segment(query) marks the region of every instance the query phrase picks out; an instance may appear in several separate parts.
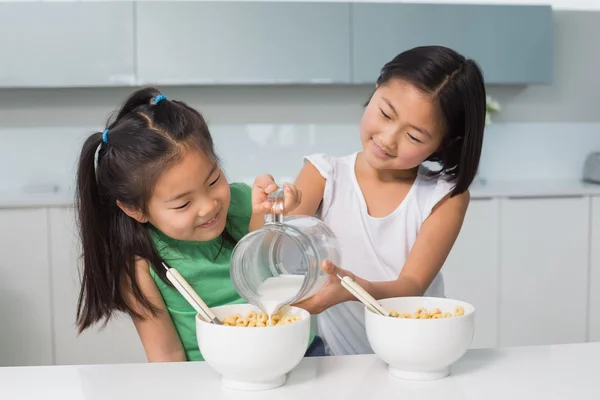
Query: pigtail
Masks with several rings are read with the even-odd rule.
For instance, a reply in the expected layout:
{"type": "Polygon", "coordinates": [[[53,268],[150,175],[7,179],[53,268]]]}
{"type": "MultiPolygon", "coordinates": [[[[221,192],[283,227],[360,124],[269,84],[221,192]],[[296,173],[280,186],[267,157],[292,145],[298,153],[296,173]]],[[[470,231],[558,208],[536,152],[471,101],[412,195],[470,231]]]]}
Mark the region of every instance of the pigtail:
{"type": "Polygon", "coordinates": [[[84,329],[100,319],[111,311],[113,306],[111,294],[113,290],[111,279],[108,273],[110,269],[109,250],[109,233],[107,207],[102,201],[96,179],[96,152],[102,155],[106,149],[99,148],[102,144],[102,134],[98,132],[90,136],[85,142],[80,156],[77,175],[77,187],[76,204],[80,237],[83,249],[83,268],[81,277],[82,285],[77,306],[77,324],[80,331],[84,329]]]}
{"type": "Polygon", "coordinates": [[[140,314],[134,311],[128,303],[124,295],[125,291],[131,292],[138,303],[155,316],[157,310],[143,294],[137,283],[136,274],[136,261],[138,256],[147,260],[153,264],[160,266],[162,261],[155,248],[147,228],[143,224],[128,216],[108,196],[109,191],[98,184],[106,173],[103,165],[112,157],[110,143],[103,143],[102,133],[94,133],[84,143],[79,162],[77,177],[77,194],[76,201],[79,232],[83,251],[80,295],[78,299],[76,319],[79,332],[104,319],[106,324],[115,310],[126,312],[134,318],[144,318],[140,314]],[[98,152],[97,167],[94,159],[98,152]]]}

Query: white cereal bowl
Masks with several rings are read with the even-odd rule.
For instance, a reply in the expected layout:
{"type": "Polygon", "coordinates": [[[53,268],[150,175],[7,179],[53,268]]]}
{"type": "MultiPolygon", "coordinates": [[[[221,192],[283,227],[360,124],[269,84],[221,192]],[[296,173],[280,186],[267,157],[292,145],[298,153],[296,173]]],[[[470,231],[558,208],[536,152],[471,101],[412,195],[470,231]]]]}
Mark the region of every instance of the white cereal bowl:
{"type": "Polygon", "coordinates": [[[436,308],[440,309],[442,313],[449,312],[453,313],[456,306],[462,306],[464,310],[464,316],[441,319],[406,319],[381,316],[365,309],[365,321],[368,340],[375,354],[389,365],[389,373],[396,378],[411,380],[432,380],[447,377],[450,373],[450,366],[461,358],[467,351],[472,341],[474,334],[474,320],[475,308],[470,304],[461,301],[443,298],[421,297],[402,297],[380,300],[380,304],[388,311],[394,310],[400,313],[406,312],[413,315],[421,306],[430,311],[436,308]]]}
{"type": "MultiPolygon", "coordinates": [[[[279,314],[292,315],[300,315],[302,320],[287,325],[256,328],[226,326],[207,323],[200,316],[196,316],[196,332],[199,348],[206,362],[221,375],[223,385],[231,389],[248,391],[267,390],[282,386],[286,380],[287,374],[299,364],[307,350],[310,336],[310,314],[305,310],[294,307],[287,307],[279,314]]],[[[228,316],[236,314],[246,315],[251,311],[259,312],[255,306],[245,304],[215,307],[210,310],[221,320],[228,316]]]]}

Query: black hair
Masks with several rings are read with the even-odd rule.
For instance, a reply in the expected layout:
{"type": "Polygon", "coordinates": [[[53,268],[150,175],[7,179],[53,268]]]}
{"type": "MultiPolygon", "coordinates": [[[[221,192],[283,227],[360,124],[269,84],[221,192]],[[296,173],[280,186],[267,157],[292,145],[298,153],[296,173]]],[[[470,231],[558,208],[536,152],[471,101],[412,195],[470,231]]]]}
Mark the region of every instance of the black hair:
{"type": "Polygon", "coordinates": [[[474,60],[468,59],[450,48],[439,46],[420,46],[402,52],[384,66],[377,81],[377,86],[384,85],[395,79],[401,80],[413,85],[425,93],[430,94],[439,112],[440,122],[444,130],[444,137],[440,148],[426,160],[436,162],[442,167],[432,175],[444,174],[456,183],[451,195],[456,196],[468,190],[476,175],[481,154],[485,124],[486,106],[486,93],[483,75],[479,66],[474,60]]]}
{"type": "MultiPolygon", "coordinates": [[[[218,162],[211,135],[204,119],[200,113],[182,102],[163,99],[161,93],[156,88],[144,88],[135,92],[127,99],[114,118],[109,118],[107,125],[108,133],[97,132],[88,137],[83,145],[78,164],[76,197],[79,231],[81,237],[83,254],[83,266],[81,287],[77,308],[77,325],[80,332],[104,318],[107,323],[114,311],[127,312],[135,318],[144,318],[133,310],[126,300],[125,291],[130,291],[138,303],[155,315],[157,311],[141,291],[136,281],[135,266],[137,258],[146,260],[162,280],[170,284],[166,278],[161,258],[154,245],[148,227],[125,214],[117,204],[117,200],[127,207],[147,213],[149,201],[156,182],[163,171],[180,160],[187,149],[197,149],[218,162]]],[[[225,230],[222,235],[222,242],[234,239],[225,230]]]]}

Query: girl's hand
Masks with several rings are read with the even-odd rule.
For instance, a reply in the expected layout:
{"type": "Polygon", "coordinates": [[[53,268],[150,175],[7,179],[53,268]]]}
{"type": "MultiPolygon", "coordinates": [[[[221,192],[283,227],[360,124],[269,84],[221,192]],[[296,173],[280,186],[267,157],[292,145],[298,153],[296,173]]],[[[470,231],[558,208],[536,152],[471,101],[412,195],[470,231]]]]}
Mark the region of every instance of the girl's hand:
{"type": "Polygon", "coordinates": [[[349,276],[356,280],[355,275],[350,272],[340,268],[328,261],[324,261],[322,265],[323,271],[329,275],[328,281],[321,291],[320,291],[311,297],[294,305],[294,306],[305,309],[312,314],[318,314],[335,305],[347,301],[356,300],[342,285],[340,280],[337,276],[338,272],[342,277],[349,276]]]}
{"type": "MultiPolygon", "coordinates": [[[[267,196],[279,188],[271,175],[264,174],[257,177],[254,182],[252,190],[252,208],[254,214],[261,214],[270,213],[272,206],[272,201],[267,200],[267,196]]],[[[284,215],[292,211],[299,206],[301,202],[302,194],[296,187],[295,185],[288,183],[284,183],[284,215]]]]}

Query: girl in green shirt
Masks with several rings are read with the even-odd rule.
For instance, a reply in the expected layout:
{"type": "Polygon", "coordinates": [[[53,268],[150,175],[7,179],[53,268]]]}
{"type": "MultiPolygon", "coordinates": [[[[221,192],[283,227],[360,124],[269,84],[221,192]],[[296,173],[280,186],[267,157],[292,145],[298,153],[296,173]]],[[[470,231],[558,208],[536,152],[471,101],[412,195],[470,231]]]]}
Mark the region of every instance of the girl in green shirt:
{"type": "MultiPolygon", "coordinates": [[[[244,302],[235,290],[229,275],[229,263],[232,250],[239,238],[262,225],[265,196],[277,188],[272,178],[266,174],[257,178],[253,189],[244,184],[229,183],[219,165],[209,130],[202,115],[182,102],[168,100],[155,88],[145,88],[132,94],[103,132],[94,133],[85,141],[79,160],[77,179],[77,204],[80,232],[83,248],[83,274],[77,312],[77,323],[80,332],[101,320],[108,321],[115,311],[131,314],[149,361],[202,361],[195,333],[195,311],[166,279],[162,261],[177,269],[210,307],[244,302]],[[256,199],[253,213],[252,196],[256,199]]],[[[286,185],[285,198],[287,211],[296,208],[300,196],[293,185],[286,185]]],[[[309,355],[323,355],[313,350],[322,344],[317,339],[309,355]]]]}

